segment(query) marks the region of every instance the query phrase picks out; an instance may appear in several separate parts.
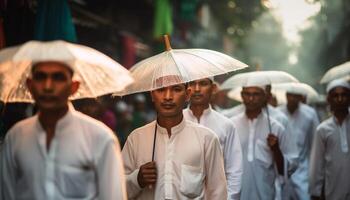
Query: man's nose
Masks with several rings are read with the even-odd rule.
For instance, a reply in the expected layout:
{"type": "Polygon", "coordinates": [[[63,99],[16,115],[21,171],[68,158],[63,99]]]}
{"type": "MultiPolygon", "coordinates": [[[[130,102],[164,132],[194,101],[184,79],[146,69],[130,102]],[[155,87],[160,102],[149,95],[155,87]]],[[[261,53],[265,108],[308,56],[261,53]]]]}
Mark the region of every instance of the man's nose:
{"type": "Polygon", "coordinates": [[[172,99],[173,95],[173,94],[170,88],[168,88],[165,90],[164,97],[166,99],[172,99]]]}
{"type": "Polygon", "coordinates": [[[51,78],[47,78],[44,83],[44,90],[47,91],[51,91],[53,87],[53,82],[51,78]]]}
{"type": "Polygon", "coordinates": [[[196,90],[194,91],[199,91],[200,89],[200,85],[197,83],[195,83],[194,89],[196,90]]]}
{"type": "Polygon", "coordinates": [[[338,102],[342,102],[344,100],[344,96],[342,95],[337,95],[336,98],[337,103],[338,102]]]}

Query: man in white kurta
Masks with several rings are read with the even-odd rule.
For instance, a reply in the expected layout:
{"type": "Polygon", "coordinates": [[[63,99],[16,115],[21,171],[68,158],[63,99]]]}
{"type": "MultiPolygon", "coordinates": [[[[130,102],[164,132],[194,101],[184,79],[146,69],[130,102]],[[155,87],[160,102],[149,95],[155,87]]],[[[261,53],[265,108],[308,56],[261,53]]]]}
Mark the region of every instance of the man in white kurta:
{"type": "Polygon", "coordinates": [[[350,179],[348,175],[350,167],[350,154],[349,150],[350,138],[350,117],[348,108],[350,104],[350,85],[344,80],[335,80],[330,83],[327,88],[328,97],[327,99],[330,104],[333,115],[318,126],[314,137],[310,160],[310,168],[309,191],[314,200],[321,199],[324,189],[325,199],[328,200],[341,200],[350,199],[350,179]]]}
{"type": "Polygon", "coordinates": [[[72,106],[68,106],[68,96],[75,93],[79,86],[78,82],[72,80],[73,72],[71,68],[63,63],[53,62],[41,62],[32,67],[32,75],[27,82],[28,87],[37,104],[39,111],[35,116],[21,121],[11,128],[7,134],[1,154],[0,198],[6,200],[23,199],[53,199],[57,200],[72,199],[99,199],[103,200],[126,199],[126,190],[119,144],[112,131],[100,122],[74,110],[72,106]]]}
{"type": "Polygon", "coordinates": [[[81,113],[76,111],[71,107],[68,113],[57,123],[56,130],[56,135],[53,140],[49,151],[46,150],[45,138],[45,133],[38,119],[37,115],[22,121],[17,124],[8,132],[3,148],[1,163],[2,167],[1,176],[1,182],[4,189],[4,195],[2,199],[69,199],[73,198],[78,199],[126,199],[125,186],[123,172],[124,172],[118,142],[112,131],[102,123],[95,120],[81,113]]]}
{"type": "Polygon", "coordinates": [[[200,124],[209,128],[215,132],[219,138],[224,158],[225,170],[228,189],[228,199],[239,199],[240,192],[241,186],[241,178],[243,170],[242,167],[242,152],[240,143],[233,124],[230,120],[211,108],[210,103],[211,98],[216,86],[209,77],[204,79],[197,80],[189,83],[189,87],[191,91],[191,97],[190,104],[189,108],[184,109],[184,112],[183,112],[185,119],[192,121],[192,122],[200,124]],[[197,112],[201,113],[200,116],[196,116],[197,112]]]}
{"type": "Polygon", "coordinates": [[[152,99],[155,105],[158,114],[157,120],[135,130],[130,134],[122,151],[127,179],[127,186],[128,196],[132,199],[148,200],[159,199],[196,199],[223,200],[227,198],[227,188],[222,153],[218,137],[210,129],[192,122],[188,121],[183,118],[182,109],[185,103],[185,95],[188,100],[188,92],[183,92],[186,90],[184,83],[163,88],[151,92],[152,99]],[[154,151],[154,161],[151,159],[154,151]]]}
{"type": "Polygon", "coordinates": [[[293,186],[295,194],[296,194],[298,199],[303,200],[309,199],[308,186],[308,177],[309,159],[311,147],[311,142],[316,129],[319,123],[318,118],[316,112],[305,105],[301,101],[302,97],[301,94],[291,94],[287,93],[287,105],[280,106],[279,109],[285,114],[286,114],[289,120],[289,128],[288,132],[295,138],[296,142],[296,146],[298,153],[298,166],[295,172],[291,175],[290,180],[293,186]]]}
{"type": "MultiPolygon", "coordinates": [[[[284,149],[284,145],[286,142],[284,138],[284,129],[282,125],[271,117],[269,121],[265,113],[261,112],[265,104],[264,99],[264,89],[260,86],[249,86],[242,89],[242,97],[247,110],[232,118],[231,118],[234,124],[242,146],[243,158],[243,168],[242,183],[241,200],[249,200],[253,199],[266,200],[275,198],[275,179],[277,175],[276,168],[279,168],[279,172],[283,171],[283,165],[275,168],[275,164],[278,165],[275,156],[277,156],[276,151],[280,152],[284,149]],[[271,136],[275,141],[274,145],[269,144],[271,136]],[[271,127],[271,133],[269,127],[269,122],[271,127]]],[[[278,160],[283,163],[283,155],[278,160]]]]}

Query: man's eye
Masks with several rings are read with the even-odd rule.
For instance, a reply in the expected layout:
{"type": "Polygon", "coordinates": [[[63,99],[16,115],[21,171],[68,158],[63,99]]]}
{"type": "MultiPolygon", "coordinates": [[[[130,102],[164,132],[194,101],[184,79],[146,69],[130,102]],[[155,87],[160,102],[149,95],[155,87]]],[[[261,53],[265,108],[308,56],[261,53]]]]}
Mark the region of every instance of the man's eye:
{"type": "Polygon", "coordinates": [[[47,75],[43,73],[37,73],[33,74],[33,79],[37,81],[45,80],[47,77],[47,75]]]}
{"type": "Polygon", "coordinates": [[[182,90],[182,88],[180,87],[174,87],[173,90],[177,92],[183,91],[182,90]]]}
{"type": "Polygon", "coordinates": [[[162,88],[158,88],[160,89],[156,89],[155,92],[162,92],[166,89],[162,88]]]}
{"type": "Polygon", "coordinates": [[[66,74],[60,73],[55,73],[52,75],[52,79],[55,81],[66,81],[67,79],[68,78],[64,75],[66,74]]]}
{"type": "Polygon", "coordinates": [[[200,82],[201,87],[202,86],[206,86],[210,84],[209,83],[205,81],[204,81],[200,82]]]}

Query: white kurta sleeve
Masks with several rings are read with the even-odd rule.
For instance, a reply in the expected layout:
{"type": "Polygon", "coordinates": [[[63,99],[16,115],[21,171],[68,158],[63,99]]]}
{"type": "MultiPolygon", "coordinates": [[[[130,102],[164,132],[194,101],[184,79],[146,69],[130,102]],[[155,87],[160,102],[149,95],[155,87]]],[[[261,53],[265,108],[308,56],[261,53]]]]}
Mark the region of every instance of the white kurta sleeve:
{"type": "Polygon", "coordinates": [[[10,137],[10,132],[8,132],[4,143],[3,144],[2,150],[0,153],[0,199],[12,200],[15,199],[15,181],[17,168],[14,159],[13,155],[11,142],[10,137]]]}
{"type": "Polygon", "coordinates": [[[309,177],[309,190],[311,195],[316,196],[321,196],[322,189],[325,177],[325,161],[324,157],[325,153],[325,144],[322,138],[321,130],[319,129],[318,129],[315,134],[313,141],[311,152],[310,160],[309,177]]]}
{"type": "Polygon", "coordinates": [[[124,163],[124,167],[126,176],[126,179],[127,191],[129,198],[135,198],[142,190],[138,183],[137,178],[139,170],[136,165],[136,164],[134,160],[134,149],[131,141],[129,136],[123,148],[122,153],[124,163]]]}
{"type": "Polygon", "coordinates": [[[238,135],[235,132],[235,130],[233,126],[230,132],[227,136],[223,149],[224,153],[224,159],[226,178],[227,182],[228,198],[230,200],[235,200],[240,198],[241,182],[241,177],[243,172],[242,165],[242,151],[241,146],[238,135]]]}
{"type": "Polygon", "coordinates": [[[205,185],[206,189],[205,190],[206,195],[205,199],[212,200],[222,200],[227,199],[227,187],[225,174],[224,167],[223,156],[218,138],[214,137],[216,138],[211,139],[208,144],[205,150],[205,171],[206,169],[205,175],[206,173],[205,185]]]}
{"type": "Polygon", "coordinates": [[[98,187],[99,195],[98,199],[105,200],[112,200],[117,199],[126,200],[127,198],[125,182],[125,178],[123,166],[120,151],[120,147],[118,142],[115,137],[113,141],[108,141],[101,155],[100,155],[96,164],[97,166],[98,187]]]}

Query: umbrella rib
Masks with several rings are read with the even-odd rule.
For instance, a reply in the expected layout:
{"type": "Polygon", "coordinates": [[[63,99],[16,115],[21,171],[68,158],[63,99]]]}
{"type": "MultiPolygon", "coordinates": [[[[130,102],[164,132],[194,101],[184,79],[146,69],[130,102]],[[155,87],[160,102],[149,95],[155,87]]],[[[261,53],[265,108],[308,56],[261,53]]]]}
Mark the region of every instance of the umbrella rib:
{"type": "MultiPolygon", "coordinates": [[[[171,57],[175,63],[176,65],[177,67],[178,65],[178,69],[180,73],[182,78],[183,78],[185,74],[184,72],[188,72],[187,71],[186,69],[182,67],[183,66],[179,64],[177,60],[176,60],[172,50],[169,51],[171,55],[171,57]]],[[[186,78],[188,78],[187,76],[186,78]]],[[[188,79],[187,81],[189,81],[188,79]]]]}
{"type": "Polygon", "coordinates": [[[86,84],[88,89],[92,92],[93,96],[97,95],[96,94],[95,91],[84,74],[85,73],[82,73],[80,68],[78,67],[76,67],[77,72],[79,73],[82,78],[82,82],[83,80],[86,84]]]}
{"type": "Polygon", "coordinates": [[[209,60],[205,59],[204,58],[197,55],[193,53],[189,52],[186,51],[185,53],[192,55],[199,58],[200,59],[205,61],[219,68],[223,71],[225,71],[225,69],[221,67],[221,66],[214,63],[209,60]]]}

